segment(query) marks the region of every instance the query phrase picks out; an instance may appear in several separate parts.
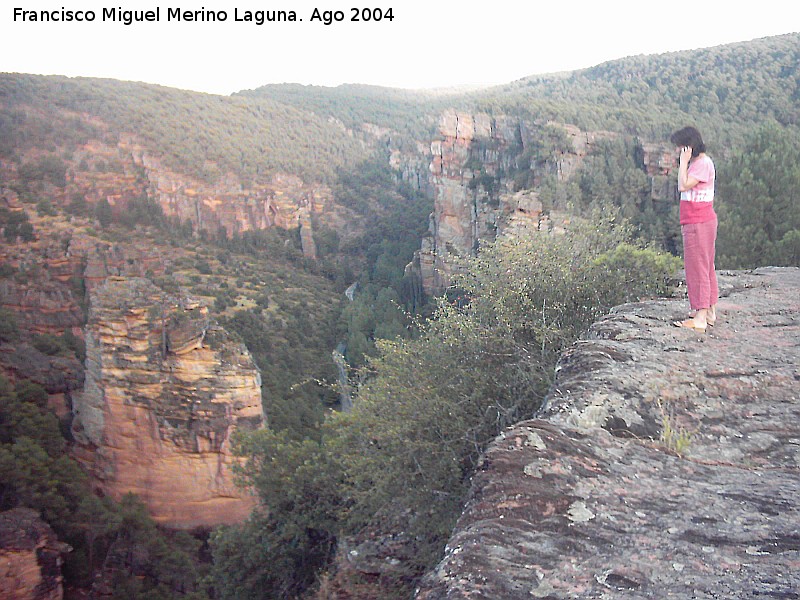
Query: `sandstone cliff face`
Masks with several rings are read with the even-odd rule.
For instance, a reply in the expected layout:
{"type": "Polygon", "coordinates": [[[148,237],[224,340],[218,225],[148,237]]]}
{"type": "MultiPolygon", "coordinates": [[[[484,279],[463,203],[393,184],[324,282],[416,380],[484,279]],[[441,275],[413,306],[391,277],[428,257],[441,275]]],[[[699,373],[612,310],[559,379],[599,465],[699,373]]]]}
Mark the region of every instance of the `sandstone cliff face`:
{"type": "MultiPolygon", "coordinates": [[[[16,314],[18,327],[31,334],[61,334],[67,329],[78,329],[82,326],[84,319],[79,302],[69,285],[71,280],[82,275],[83,265],[81,257],[67,252],[65,241],[56,235],[42,234],[39,220],[33,215],[38,232],[38,239],[24,243],[0,245],[0,262],[16,271],[16,276],[0,278],[0,306],[16,314]]],[[[0,178],[5,173],[0,170],[0,178]]]]}
{"type": "MultiPolygon", "coordinates": [[[[326,185],[305,182],[298,177],[278,172],[262,183],[244,183],[232,174],[226,174],[213,182],[206,182],[170,170],[151,152],[140,144],[133,135],[123,135],[116,146],[109,146],[94,140],[81,148],[76,155],[88,168],[70,170],[70,183],[92,204],[104,199],[108,201],[114,211],[122,211],[127,203],[136,198],[147,197],[159,204],[166,216],[190,223],[195,231],[204,230],[216,236],[222,230],[229,236],[255,230],[262,230],[273,226],[306,229],[310,237],[311,215],[332,209],[333,194],[326,185]],[[113,171],[97,170],[97,163],[118,165],[113,171]]],[[[314,258],[312,246],[303,245],[307,256],[314,258]]]]}
{"type": "Polygon", "coordinates": [[[800,450],[800,270],[787,268],[723,275],[720,322],[706,335],[670,326],[688,310],[684,301],[662,300],[621,306],[593,326],[585,338],[563,356],[545,410],[536,418],[519,424],[498,437],[485,454],[481,470],[475,475],[469,501],[448,545],[444,559],[424,581],[416,596],[421,600],[472,598],[795,598],[800,587],[800,450]]]}
{"type": "Polygon", "coordinates": [[[86,293],[104,283],[109,276],[128,276],[163,275],[170,260],[156,248],[146,247],[134,238],[123,244],[112,244],[87,235],[64,230],[64,223],[50,223],[33,215],[38,238],[25,244],[9,244],[0,247],[0,261],[16,270],[14,276],[0,279],[0,306],[13,313],[21,338],[9,343],[0,343],[0,371],[13,380],[22,377],[44,386],[51,396],[51,403],[60,417],[69,412],[70,392],[83,386],[83,366],[76,356],[63,353],[48,355],[36,349],[31,342],[38,335],[46,334],[58,337],[68,332],[76,338],[82,338],[86,317],[85,313],[86,293]]]}
{"type": "Polygon", "coordinates": [[[442,139],[431,143],[432,161],[430,167],[434,198],[434,208],[429,228],[429,236],[423,240],[421,249],[415,258],[413,267],[421,276],[426,293],[437,293],[445,288],[452,273],[453,265],[459,256],[474,256],[481,242],[495,239],[498,218],[501,213],[498,186],[501,173],[510,169],[521,148],[519,123],[511,119],[495,119],[485,114],[474,115],[450,111],[442,116],[439,129],[442,139]]]}
{"type": "Polygon", "coordinates": [[[245,346],[231,340],[226,332],[208,317],[206,309],[186,298],[169,298],[145,278],[112,278],[92,292],[89,319],[86,329],[86,379],[83,392],[75,396],[73,430],[79,447],[76,454],[89,471],[98,490],[117,498],[130,491],[142,497],[156,520],[169,526],[185,528],[235,522],[245,518],[254,505],[254,498],[234,485],[231,469],[236,459],[231,455],[231,436],[236,429],[258,428],[264,423],[260,385],[260,374],[245,346]]]}
{"type": "Polygon", "coordinates": [[[68,256],[72,258],[78,257],[83,266],[81,277],[87,294],[105,283],[108,277],[131,277],[162,276],[172,262],[171,257],[167,257],[158,247],[145,247],[134,238],[130,242],[122,244],[113,244],[83,235],[76,235],[71,238],[67,252],[68,256]]]}
{"type": "MultiPolygon", "coordinates": [[[[167,216],[175,216],[183,222],[190,221],[196,230],[205,230],[214,234],[223,229],[228,236],[254,230],[261,230],[276,226],[286,229],[301,227],[301,234],[311,235],[311,215],[330,209],[333,202],[333,194],[327,186],[307,183],[295,176],[286,174],[274,174],[267,183],[244,185],[231,174],[212,184],[203,183],[165,169],[158,160],[143,151],[134,151],[133,158],[145,168],[152,196],[161,206],[167,216]]],[[[304,243],[303,250],[307,257],[315,258],[315,254],[311,247],[304,243]]]]}
{"type": "Polygon", "coordinates": [[[676,165],[676,159],[674,149],[666,143],[642,143],[642,160],[651,183],[651,199],[656,200],[677,200],[678,194],[674,176],[670,176],[676,165]]]}
{"type": "Polygon", "coordinates": [[[68,331],[79,338],[85,318],[75,291],[68,282],[81,271],[80,261],[74,262],[66,258],[62,244],[51,240],[42,239],[30,243],[0,245],[0,263],[16,270],[15,276],[0,278],[0,307],[10,312],[20,334],[19,338],[0,343],[0,372],[13,381],[23,377],[41,385],[47,390],[60,416],[66,415],[65,394],[81,386],[83,378],[82,366],[76,357],[64,354],[48,355],[36,349],[30,341],[43,334],[60,336],[68,331]]]}
{"type": "Polygon", "coordinates": [[[393,147],[391,136],[386,143],[388,147],[388,166],[398,173],[401,180],[420,192],[427,197],[433,197],[434,191],[431,179],[429,166],[431,162],[431,150],[429,146],[420,142],[415,142],[412,147],[393,147]]]}
{"type": "MultiPolygon", "coordinates": [[[[434,211],[431,216],[428,236],[422,240],[421,248],[406,271],[420,275],[425,293],[436,295],[444,291],[457,267],[458,257],[476,255],[481,245],[495,240],[498,235],[529,235],[535,232],[562,228],[568,224],[568,214],[554,210],[545,211],[538,197],[537,183],[545,173],[552,175],[560,182],[569,181],[576,173],[583,159],[599,140],[617,137],[613,132],[585,132],[572,125],[552,123],[528,123],[517,118],[448,111],[442,115],[439,126],[440,139],[431,143],[431,181],[434,197],[434,211]],[[531,160],[531,153],[549,131],[556,131],[561,139],[547,157],[531,160]],[[514,176],[521,174],[534,183],[530,189],[515,191],[514,176]]],[[[642,166],[651,179],[651,194],[654,199],[672,198],[674,194],[668,175],[674,161],[670,149],[662,144],[649,143],[642,146],[642,166]]]]}
{"type": "Polygon", "coordinates": [[[18,600],[62,600],[63,594],[61,567],[63,554],[69,551],[69,546],[58,541],[56,535],[46,523],[40,519],[37,512],[28,508],[16,508],[0,514],[0,598],[18,600]]]}
{"type": "MultiPolygon", "coordinates": [[[[90,209],[102,201],[107,201],[114,215],[124,214],[129,203],[146,199],[156,202],[167,216],[192,225],[194,231],[203,230],[215,236],[223,232],[228,236],[275,226],[287,229],[299,227],[308,239],[312,234],[312,216],[322,216],[333,220],[346,218],[335,204],[332,191],[326,184],[304,181],[297,176],[285,173],[276,173],[260,182],[245,182],[229,172],[210,183],[167,168],[151,150],[145,147],[131,134],[122,134],[116,144],[110,137],[104,141],[93,139],[82,145],[69,148],[72,158],[66,173],[66,185],[61,188],[47,184],[45,197],[55,205],[66,207],[77,198],[84,200],[90,209]]],[[[12,181],[18,177],[14,165],[2,163],[0,169],[4,179],[12,181]]],[[[313,246],[304,243],[303,249],[308,257],[315,258],[313,246]]],[[[32,151],[26,159],[33,160],[40,153],[32,151]]],[[[3,189],[2,200],[11,194],[3,189]]]]}
{"type": "Polygon", "coordinates": [[[24,284],[8,279],[0,280],[0,307],[8,309],[16,314],[18,323],[28,332],[38,334],[60,334],[67,329],[80,328],[83,321],[83,315],[69,287],[56,280],[48,278],[32,281],[24,284]]]}

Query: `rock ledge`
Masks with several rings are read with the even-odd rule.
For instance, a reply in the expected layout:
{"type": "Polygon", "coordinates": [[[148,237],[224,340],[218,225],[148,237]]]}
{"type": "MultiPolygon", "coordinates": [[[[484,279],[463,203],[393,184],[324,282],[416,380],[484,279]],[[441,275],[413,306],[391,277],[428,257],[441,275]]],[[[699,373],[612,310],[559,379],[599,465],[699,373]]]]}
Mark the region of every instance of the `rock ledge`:
{"type": "Polygon", "coordinates": [[[800,593],[800,268],[764,268],[753,272],[722,273],[721,321],[705,335],[671,326],[672,320],[685,316],[686,302],[662,300],[621,306],[591,328],[587,335],[562,357],[555,384],[541,414],[504,432],[492,443],[474,480],[470,498],[439,566],[423,580],[416,598],[428,600],[467,598],[506,599],[526,598],[798,598],[800,593]]]}

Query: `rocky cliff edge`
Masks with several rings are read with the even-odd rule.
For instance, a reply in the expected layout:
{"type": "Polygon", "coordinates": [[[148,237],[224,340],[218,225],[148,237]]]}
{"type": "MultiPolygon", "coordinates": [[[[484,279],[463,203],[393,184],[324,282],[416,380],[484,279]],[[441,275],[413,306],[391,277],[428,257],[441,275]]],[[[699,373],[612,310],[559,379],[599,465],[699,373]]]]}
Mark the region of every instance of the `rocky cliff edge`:
{"type": "Polygon", "coordinates": [[[246,348],[209,317],[206,308],[188,297],[171,298],[145,278],[109,277],[105,283],[92,291],[88,323],[86,327],[86,377],[84,389],[73,397],[74,456],[86,467],[97,490],[116,499],[131,491],[141,497],[157,522],[176,528],[206,527],[245,520],[256,503],[255,497],[235,485],[233,467],[237,462],[231,447],[234,431],[255,429],[264,425],[260,372],[246,348]]]}
{"type": "Polygon", "coordinates": [[[685,301],[659,300],[621,306],[596,324],[562,359],[547,403],[541,414],[504,432],[492,443],[474,480],[469,501],[449,543],[443,561],[422,582],[417,599],[616,598],[797,598],[800,593],[800,269],[763,268],[753,272],[721,274],[720,322],[705,334],[673,327],[670,322],[685,315],[685,301]]]}

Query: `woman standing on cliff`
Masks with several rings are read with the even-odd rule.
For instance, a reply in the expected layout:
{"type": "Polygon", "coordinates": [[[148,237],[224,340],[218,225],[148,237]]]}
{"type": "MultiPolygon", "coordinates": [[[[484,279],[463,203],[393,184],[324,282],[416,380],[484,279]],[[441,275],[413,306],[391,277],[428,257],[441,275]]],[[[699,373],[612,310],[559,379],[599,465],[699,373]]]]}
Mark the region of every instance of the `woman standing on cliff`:
{"type": "Polygon", "coordinates": [[[718,287],[715,269],[715,244],[717,232],[717,216],[713,207],[715,175],[714,163],[705,153],[706,148],[699,131],[693,127],[686,127],[670,135],[670,141],[679,148],[678,188],[680,192],[680,221],[683,240],[685,272],[689,302],[694,315],[689,319],[674,322],[676,326],[705,331],[706,327],[715,323],[718,298],[718,287]]]}

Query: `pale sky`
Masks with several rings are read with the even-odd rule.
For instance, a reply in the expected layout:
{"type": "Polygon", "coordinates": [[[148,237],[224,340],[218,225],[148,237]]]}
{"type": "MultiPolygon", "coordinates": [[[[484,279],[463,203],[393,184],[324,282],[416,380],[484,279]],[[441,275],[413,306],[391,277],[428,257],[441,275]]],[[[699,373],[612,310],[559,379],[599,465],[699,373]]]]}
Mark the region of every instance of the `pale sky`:
{"type": "Polygon", "coordinates": [[[347,82],[406,88],[448,87],[456,85],[506,83],[530,75],[577,69],[628,56],[700,48],[800,31],[800,6],[786,0],[739,3],[728,0],[664,1],[630,0],[492,0],[485,2],[445,0],[374,0],[344,3],[339,0],[287,0],[267,2],[210,0],[182,3],[177,0],[127,1],[63,0],[54,3],[42,0],[3,0],[0,10],[0,72],[11,72],[100,77],[139,81],[224,95],[270,83],[288,82],[332,86],[347,82]],[[27,11],[95,11],[94,22],[14,22],[14,6],[27,11]],[[159,10],[159,22],[124,24],[103,19],[103,9],[159,10]],[[183,11],[225,11],[228,20],[212,22],[167,21],[168,10],[178,8],[183,11]],[[235,8],[241,18],[259,11],[295,11],[299,22],[236,22],[235,8]],[[351,22],[352,7],[365,6],[392,11],[393,20],[351,22]],[[310,20],[316,7],[320,13],[340,10],[344,20],[328,25],[310,20]]]}

